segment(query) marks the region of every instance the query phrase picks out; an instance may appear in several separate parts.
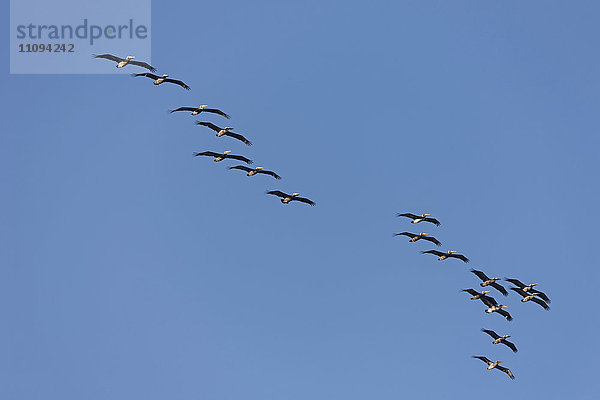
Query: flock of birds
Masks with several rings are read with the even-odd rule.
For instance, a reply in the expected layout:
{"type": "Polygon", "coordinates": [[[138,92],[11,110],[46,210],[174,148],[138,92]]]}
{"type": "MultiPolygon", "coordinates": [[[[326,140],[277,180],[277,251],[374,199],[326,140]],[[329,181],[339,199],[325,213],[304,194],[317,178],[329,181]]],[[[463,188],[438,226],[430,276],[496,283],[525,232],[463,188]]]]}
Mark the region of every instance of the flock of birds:
{"type": "MultiPolygon", "coordinates": [[[[509,289],[522,296],[521,302],[533,301],[548,311],[550,300],[546,294],[534,288],[538,283],[525,284],[517,279],[504,279],[516,286],[509,289]]],[[[461,290],[471,295],[471,300],[479,300],[487,307],[484,311],[489,314],[496,313],[502,316],[508,321],[513,321],[511,314],[505,310],[507,306],[499,303],[490,295],[491,290],[484,290],[480,291],[470,288],[461,290]]],[[[215,132],[217,137],[225,136],[238,140],[248,146],[253,145],[246,137],[241,134],[234,132],[232,126],[221,127],[210,122],[202,121],[196,121],[197,125],[206,127],[215,132]]],[[[243,155],[232,154],[231,149],[221,153],[210,151],[197,152],[192,155],[196,157],[203,156],[212,157],[216,163],[228,159],[240,161],[248,165],[254,162],[243,155]]],[[[116,68],[122,68],[128,65],[134,65],[156,72],[155,68],[145,62],[135,61],[133,55],[122,58],[107,54],[92,56],[117,62],[116,68]]],[[[480,286],[484,288],[488,287],[496,290],[507,297],[509,292],[497,282],[502,279],[496,277],[490,278],[482,271],[471,269],[471,272],[481,280],[480,286]]],[[[194,116],[203,113],[218,115],[229,120],[229,115],[219,109],[209,108],[206,104],[198,107],[181,107],[170,110],[170,113],[179,112],[190,112],[194,116]]],[[[169,78],[167,74],[160,76],[148,72],[131,74],[135,77],[143,76],[153,80],[154,85],[169,83],[178,85],[185,89],[190,90],[189,86],[182,81],[169,78]]],[[[315,206],[314,202],[308,198],[300,197],[298,193],[289,194],[278,190],[270,190],[267,194],[277,196],[284,205],[296,201],[315,206]]],[[[259,174],[268,175],[280,181],[281,177],[273,171],[266,170],[262,167],[251,168],[245,165],[229,166],[229,170],[242,170],[250,177],[259,174]]],[[[426,241],[441,247],[442,242],[427,233],[400,232],[393,235],[410,237],[409,242],[426,241]]],[[[468,263],[470,259],[454,250],[443,252],[436,250],[427,250],[420,253],[436,255],[439,261],[453,258],[468,263]]],[[[508,340],[511,335],[500,335],[489,329],[481,329],[493,339],[492,344],[502,344],[511,349],[514,353],[518,352],[516,345],[508,340]]],[[[425,222],[439,226],[440,222],[429,214],[418,215],[410,213],[403,213],[396,216],[409,218],[413,224],[425,222]]],[[[503,361],[492,361],[484,356],[471,356],[486,363],[488,370],[497,369],[505,373],[513,380],[514,376],[510,369],[500,365],[503,361]]]]}
{"type": "MultiPolygon", "coordinates": [[[[201,121],[196,121],[196,125],[207,127],[216,133],[219,138],[225,136],[238,140],[248,146],[253,144],[241,134],[234,132],[232,126],[220,127],[211,122],[201,121]]],[[[231,154],[232,150],[227,150],[221,153],[210,151],[197,152],[193,153],[194,157],[204,156],[213,158],[215,163],[228,159],[240,161],[248,165],[253,164],[252,160],[242,155],[231,154]]],[[[156,68],[145,62],[135,61],[133,56],[129,56],[122,58],[109,54],[100,54],[92,57],[110,60],[117,63],[116,68],[122,68],[128,65],[132,65],[144,68],[149,70],[155,72],[156,68]]],[[[171,113],[183,111],[190,112],[194,116],[203,113],[215,114],[230,120],[230,116],[221,110],[214,108],[210,108],[206,105],[201,105],[198,107],[181,107],[174,109],[168,111],[171,113]]],[[[302,197],[296,192],[289,194],[285,192],[277,190],[270,190],[265,193],[276,196],[280,198],[281,203],[286,204],[296,201],[314,206],[316,203],[308,198],[302,197]]],[[[165,83],[171,83],[182,87],[188,91],[192,88],[182,81],[169,78],[167,74],[160,76],[146,72],[144,73],[136,73],[130,74],[134,77],[144,76],[153,80],[154,85],[159,85],[165,83]]],[[[279,180],[282,178],[274,171],[266,170],[262,167],[251,168],[245,165],[235,165],[228,168],[231,170],[240,170],[246,172],[246,175],[250,177],[259,174],[267,175],[279,180]]]]}
{"type": "MultiPolygon", "coordinates": [[[[516,286],[509,288],[521,296],[521,302],[527,302],[531,301],[538,304],[546,310],[550,310],[548,304],[550,300],[546,294],[534,288],[538,283],[525,284],[517,279],[508,278],[504,280],[516,286]]],[[[502,316],[509,322],[514,319],[508,311],[504,310],[507,306],[499,303],[490,295],[491,290],[478,291],[472,288],[461,290],[471,295],[471,300],[479,300],[487,307],[484,311],[489,314],[496,313],[502,316]]],[[[469,270],[481,280],[480,288],[493,288],[506,297],[509,293],[498,281],[503,280],[497,277],[489,278],[483,271],[473,269],[469,270]]],[[[436,250],[427,250],[420,253],[425,254],[432,254],[438,257],[438,261],[454,258],[468,263],[470,259],[454,250],[443,252],[436,250]]],[[[400,232],[393,235],[410,237],[409,242],[415,242],[421,240],[430,242],[438,246],[442,244],[439,240],[427,233],[400,232]]],[[[508,340],[511,335],[500,335],[489,329],[481,329],[493,339],[492,344],[502,344],[511,349],[514,353],[518,352],[516,345],[508,340]]],[[[401,213],[396,216],[409,218],[413,224],[425,222],[439,226],[440,222],[429,214],[424,213],[420,215],[409,213],[401,213]]],[[[507,374],[513,380],[514,376],[511,370],[500,365],[504,361],[492,361],[484,356],[478,355],[472,357],[485,362],[488,370],[497,369],[507,374]]]]}

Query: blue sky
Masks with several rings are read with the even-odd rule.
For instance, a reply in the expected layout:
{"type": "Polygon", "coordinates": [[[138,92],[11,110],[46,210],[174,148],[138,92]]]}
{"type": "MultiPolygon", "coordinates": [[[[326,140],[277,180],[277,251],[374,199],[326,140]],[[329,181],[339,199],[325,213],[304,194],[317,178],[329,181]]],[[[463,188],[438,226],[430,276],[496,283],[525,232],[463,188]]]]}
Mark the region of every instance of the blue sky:
{"type": "MultiPolygon", "coordinates": [[[[596,301],[598,203],[599,107],[598,2],[527,1],[279,2],[152,2],[152,65],[193,87],[189,93],[174,85],[153,86],[148,79],[109,75],[9,75],[8,36],[4,41],[1,104],[4,111],[0,164],[2,222],[0,226],[0,305],[4,321],[0,333],[0,397],[8,399],[315,399],[416,398],[455,399],[478,395],[497,400],[521,392],[549,399],[595,399],[600,387],[591,363],[600,353],[596,332],[600,326],[596,301]],[[513,323],[487,313],[459,289],[479,286],[469,268],[535,283],[553,299],[550,311],[495,294],[515,317],[513,323]],[[168,115],[168,108],[203,104],[218,107],[232,115],[230,124],[255,143],[251,148],[192,124],[197,119],[182,113],[168,115]],[[282,181],[226,170],[231,163],[191,157],[194,151],[230,149],[283,176],[282,181]],[[460,250],[472,260],[470,264],[418,254],[433,247],[391,236],[404,230],[429,232],[443,242],[442,250],[460,250]],[[315,208],[296,203],[285,206],[264,190],[296,191],[318,202],[315,208]],[[395,212],[430,212],[442,221],[441,227],[412,225],[395,212]],[[520,353],[491,344],[481,327],[512,335],[520,353]],[[516,374],[515,381],[471,358],[474,354],[500,360],[516,374]]],[[[218,116],[205,118],[225,125],[218,116]]]]}

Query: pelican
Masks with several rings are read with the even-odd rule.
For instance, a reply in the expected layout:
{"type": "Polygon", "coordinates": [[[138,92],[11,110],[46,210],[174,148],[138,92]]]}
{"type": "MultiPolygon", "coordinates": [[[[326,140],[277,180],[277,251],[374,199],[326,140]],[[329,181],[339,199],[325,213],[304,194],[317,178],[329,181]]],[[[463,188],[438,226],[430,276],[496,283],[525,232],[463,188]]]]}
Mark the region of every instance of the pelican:
{"type": "Polygon", "coordinates": [[[307,198],[299,197],[299,193],[287,194],[283,192],[279,191],[268,191],[265,193],[281,197],[280,201],[284,204],[288,204],[290,202],[295,200],[298,201],[309,204],[313,207],[316,203],[307,198]]]}
{"type": "Polygon", "coordinates": [[[507,335],[501,336],[492,330],[484,329],[482,329],[482,332],[484,332],[489,335],[494,339],[492,343],[493,344],[503,344],[507,346],[515,353],[518,351],[515,345],[511,342],[507,340],[505,340],[511,336],[507,335]]]}
{"type": "Polygon", "coordinates": [[[439,257],[438,260],[444,260],[448,258],[457,258],[461,260],[466,263],[468,263],[469,259],[463,255],[459,254],[455,251],[450,250],[445,253],[435,250],[430,250],[426,251],[422,251],[421,253],[424,254],[433,254],[439,257]]]}
{"type": "Polygon", "coordinates": [[[237,155],[231,155],[231,150],[227,150],[229,151],[226,151],[221,154],[209,151],[207,151],[200,153],[193,153],[194,157],[201,156],[206,156],[215,157],[214,161],[217,162],[221,161],[228,158],[230,159],[234,159],[245,162],[249,164],[253,163],[251,162],[253,161],[243,156],[237,155]]]}
{"type": "Polygon", "coordinates": [[[441,241],[440,243],[436,238],[431,236],[430,237],[428,233],[422,233],[417,234],[406,232],[401,232],[403,233],[398,233],[394,234],[394,236],[398,236],[402,235],[412,238],[408,241],[411,242],[415,242],[421,239],[429,241],[439,246],[441,245],[441,241]]]}
{"type": "Polygon", "coordinates": [[[202,112],[207,112],[217,114],[229,119],[230,117],[229,115],[218,109],[210,108],[206,108],[209,106],[207,105],[202,105],[198,107],[180,107],[176,109],[170,110],[169,109],[170,113],[181,111],[192,111],[191,115],[196,115],[202,112]]]}
{"type": "Polygon", "coordinates": [[[95,55],[94,53],[93,58],[102,58],[110,60],[117,62],[116,68],[122,68],[129,64],[139,66],[147,69],[155,73],[156,69],[150,65],[144,62],[136,61],[131,61],[136,57],[132,56],[128,56],[124,59],[109,54],[95,55]]]}
{"type": "Polygon", "coordinates": [[[249,146],[253,144],[250,141],[240,134],[235,133],[230,131],[235,128],[229,127],[221,128],[209,122],[197,121],[196,120],[196,124],[199,125],[205,126],[211,129],[216,132],[217,132],[216,137],[220,137],[224,135],[227,136],[232,137],[241,141],[249,146]]]}
{"type": "Polygon", "coordinates": [[[522,282],[517,279],[505,279],[505,280],[514,284],[524,291],[530,293],[535,292],[535,294],[546,302],[549,303],[551,302],[547,295],[540,291],[536,289],[533,289],[534,286],[538,285],[538,283],[532,283],[528,285],[523,284],[522,282]]]}
{"type": "Polygon", "coordinates": [[[512,321],[513,320],[512,316],[506,311],[502,309],[508,307],[504,305],[492,305],[487,309],[484,311],[487,313],[491,313],[496,312],[505,317],[508,321],[512,321]]]}
{"type": "Polygon", "coordinates": [[[538,304],[546,310],[549,310],[549,306],[547,305],[545,301],[535,296],[539,294],[536,292],[526,292],[519,288],[511,287],[513,288],[509,288],[514,291],[523,297],[520,302],[525,302],[532,301],[538,304]]]}
{"type": "Polygon", "coordinates": [[[183,82],[179,80],[170,79],[167,74],[163,74],[162,78],[158,76],[150,73],[141,73],[139,74],[132,74],[132,76],[136,77],[140,76],[144,76],[149,78],[154,79],[154,85],[158,85],[163,83],[164,82],[173,83],[178,85],[182,87],[187,90],[190,90],[190,87],[183,82]]]}
{"type": "Polygon", "coordinates": [[[261,167],[251,168],[241,165],[236,165],[238,166],[229,167],[229,169],[237,169],[242,170],[247,172],[246,176],[252,176],[256,174],[264,174],[269,175],[278,180],[282,178],[274,172],[273,171],[265,170],[261,167]]]}
{"type": "Polygon", "coordinates": [[[473,273],[483,281],[480,284],[481,287],[490,286],[494,287],[496,289],[501,292],[504,296],[508,296],[508,293],[504,287],[497,283],[495,282],[502,279],[498,278],[488,278],[484,272],[472,269],[471,270],[472,274],[473,273]]]}
{"type": "Polygon", "coordinates": [[[515,378],[511,371],[507,368],[498,365],[504,361],[499,361],[493,362],[483,356],[472,356],[472,358],[476,358],[481,360],[487,364],[488,365],[487,369],[490,370],[495,368],[507,374],[511,379],[515,379],[515,378]]]}
{"type": "Polygon", "coordinates": [[[404,213],[400,214],[400,213],[396,215],[398,216],[396,217],[407,217],[411,219],[412,219],[411,223],[418,223],[423,221],[432,223],[439,227],[440,223],[437,219],[433,218],[427,218],[432,214],[428,214],[424,213],[420,215],[416,215],[411,213],[404,213]]]}
{"type": "Polygon", "coordinates": [[[492,297],[486,295],[492,291],[485,290],[481,292],[477,292],[476,290],[472,289],[463,289],[462,291],[468,293],[472,295],[471,300],[480,300],[486,305],[489,307],[497,305],[497,304],[496,300],[492,297]]]}

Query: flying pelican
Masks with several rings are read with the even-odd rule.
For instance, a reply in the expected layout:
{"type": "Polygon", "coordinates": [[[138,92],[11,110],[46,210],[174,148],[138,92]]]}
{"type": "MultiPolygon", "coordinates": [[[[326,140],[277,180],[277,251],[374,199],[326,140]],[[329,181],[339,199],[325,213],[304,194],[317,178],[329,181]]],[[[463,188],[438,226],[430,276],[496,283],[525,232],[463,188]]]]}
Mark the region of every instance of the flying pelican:
{"type": "Polygon", "coordinates": [[[428,214],[424,213],[420,215],[416,215],[411,213],[404,213],[400,214],[400,213],[396,215],[398,216],[396,217],[407,217],[411,219],[412,219],[411,223],[418,223],[422,221],[429,222],[434,224],[439,227],[440,223],[437,219],[433,218],[427,218],[432,214],[428,214]]]}
{"type": "Polygon", "coordinates": [[[474,358],[480,359],[488,365],[487,369],[490,370],[495,368],[507,374],[511,379],[515,379],[515,378],[511,371],[507,368],[503,367],[499,365],[503,361],[499,361],[493,362],[483,356],[471,356],[474,358]]]}
{"type": "Polygon", "coordinates": [[[508,321],[512,321],[513,320],[512,316],[506,311],[502,309],[508,307],[504,305],[492,305],[487,309],[484,311],[487,313],[491,313],[496,312],[505,317],[508,321]]]}
{"type": "Polygon", "coordinates": [[[94,53],[93,58],[102,58],[110,60],[117,62],[116,68],[122,68],[129,64],[139,66],[147,69],[155,73],[156,69],[147,63],[138,61],[131,61],[136,57],[132,56],[128,56],[124,59],[109,54],[95,55],[94,53]]]}
{"type": "Polygon", "coordinates": [[[440,243],[435,237],[429,236],[429,234],[425,233],[421,233],[417,234],[406,232],[401,232],[403,233],[398,233],[394,234],[394,236],[398,236],[402,235],[412,238],[408,241],[411,242],[415,242],[421,239],[429,241],[439,246],[441,245],[441,241],[440,243]]]}
{"type": "Polygon", "coordinates": [[[169,109],[170,113],[171,113],[179,111],[192,111],[191,115],[196,115],[202,112],[206,112],[213,113],[220,115],[228,119],[230,118],[230,116],[219,109],[207,108],[209,106],[205,105],[202,105],[198,107],[180,107],[176,109],[170,110],[169,109]]]}
{"type": "Polygon", "coordinates": [[[544,308],[545,310],[549,310],[549,306],[541,299],[535,296],[539,294],[536,292],[526,292],[519,288],[511,287],[510,289],[514,291],[523,297],[520,302],[525,302],[532,301],[538,304],[544,308]]]}
{"type": "Polygon", "coordinates": [[[162,78],[158,76],[150,73],[141,73],[139,74],[132,74],[132,76],[136,77],[140,76],[144,76],[149,78],[154,79],[154,85],[158,85],[164,82],[173,83],[178,85],[182,87],[187,90],[190,90],[190,87],[183,82],[179,80],[169,79],[167,74],[163,74],[162,78]]]}
{"type": "Polygon", "coordinates": [[[226,151],[221,154],[209,151],[207,151],[200,153],[193,153],[194,157],[201,156],[206,156],[215,157],[214,161],[217,162],[221,161],[228,158],[230,159],[234,159],[245,162],[249,164],[253,163],[251,162],[253,161],[243,156],[237,155],[231,155],[231,150],[227,150],[229,151],[226,151]]]}
{"type": "Polygon", "coordinates": [[[242,170],[247,172],[247,176],[252,176],[256,174],[266,174],[272,176],[276,179],[281,179],[281,177],[274,172],[273,171],[265,170],[261,167],[251,168],[241,165],[236,165],[238,166],[229,167],[229,169],[237,169],[242,170]]]}
{"type": "Polygon", "coordinates": [[[528,285],[523,284],[522,282],[517,279],[505,279],[505,280],[514,284],[520,288],[525,292],[532,293],[530,292],[535,292],[538,297],[542,298],[545,302],[549,303],[551,302],[547,295],[540,291],[536,289],[533,289],[534,286],[538,285],[538,283],[532,283],[528,285]]]}
{"type": "Polygon", "coordinates": [[[493,279],[488,278],[484,272],[472,269],[471,270],[472,274],[473,273],[483,281],[480,284],[481,287],[490,286],[494,287],[496,289],[501,292],[504,296],[508,296],[508,293],[504,287],[497,283],[495,282],[502,279],[498,278],[491,278],[493,279]]]}
{"type": "Polygon", "coordinates": [[[294,200],[309,204],[313,207],[316,203],[307,198],[299,197],[299,193],[287,194],[283,192],[279,191],[268,191],[265,193],[281,197],[280,201],[284,204],[286,204],[294,200]]]}
{"type": "Polygon", "coordinates": [[[227,136],[232,137],[241,141],[249,146],[253,144],[250,141],[240,134],[235,133],[230,131],[235,128],[229,127],[221,128],[209,122],[196,121],[196,124],[199,125],[205,126],[211,129],[216,132],[217,132],[216,137],[220,137],[224,135],[227,136]]]}
{"type": "Polygon", "coordinates": [[[493,344],[503,344],[507,346],[515,353],[518,351],[515,345],[511,342],[507,340],[505,340],[511,336],[507,335],[501,336],[492,330],[484,329],[482,329],[482,331],[489,335],[494,339],[492,343],[493,344]]]}
{"type": "Polygon", "coordinates": [[[425,254],[433,254],[439,257],[438,260],[443,260],[449,258],[457,258],[461,260],[466,263],[468,263],[469,259],[463,255],[459,254],[455,251],[450,250],[445,253],[435,250],[430,250],[426,251],[423,251],[420,253],[425,254]]]}
{"type": "Polygon", "coordinates": [[[462,291],[468,293],[472,295],[471,300],[475,300],[479,299],[480,300],[486,305],[489,307],[497,305],[497,304],[496,300],[492,297],[486,295],[492,291],[489,291],[485,290],[481,292],[477,292],[476,290],[472,289],[463,289],[462,291]]]}

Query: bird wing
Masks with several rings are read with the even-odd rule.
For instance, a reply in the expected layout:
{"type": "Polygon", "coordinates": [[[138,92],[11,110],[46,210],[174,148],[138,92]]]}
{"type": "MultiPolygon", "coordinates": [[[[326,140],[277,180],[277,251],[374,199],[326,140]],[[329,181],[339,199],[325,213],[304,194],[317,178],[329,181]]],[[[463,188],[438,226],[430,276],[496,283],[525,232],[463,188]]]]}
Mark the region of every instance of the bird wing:
{"type": "Polygon", "coordinates": [[[204,151],[206,152],[198,153],[194,153],[194,156],[205,156],[218,157],[223,155],[221,154],[210,151],[204,151]]]}
{"type": "Polygon", "coordinates": [[[150,73],[140,73],[138,74],[134,73],[130,75],[134,77],[143,76],[144,76],[155,80],[159,78],[158,76],[150,73]]]}
{"type": "Polygon", "coordinates": [[[520,288],[512,287],[509,289],[514,291],[523,297],[527,297],[529,295],[521,289],[520,288]]]}
{"type": "Polygon", "coordinates": [[[500,315],[504,316],[508,321],[512,321],[513,318],[512,317],[508,312],[502,309],[501,309],[497,311],[500,315]]]}
{"type": "Polygon", "coordinates": [[[509,295],[505,288],[496,282],[493,283],[489,285],[493,287],[496,289],[500,292],[505,296],[509,295]]]}
{"type": "Polygon", "coordinates": [[[219,127],[210,122],[198,121],[196,121],[196,125],[200,125],[205,126],[217,132],[220,132],[222,129],[219,127]]]}
{"type": "Polygon", "coordinates": [[[481,296],[480,299],[485,305],[489,307],[496,306],[499,304],[497,302],[493,297],[485,295],[483,296],[481,296]]]}
{"type": "Polygon", "coordinates": [[[312,206],[314,206],[317,204],[311,200],[307,198],[301,197],[299,197],[295,196],[297,197],[292,197],[292,201],[294,200],[308,204],[312,206]]]}
{"type": "Polygon", "coordinates": [[[430,218],[428,217],[424,219],[425,222],[429,222],[435,224],[437,226],[441,225],[440,224],[440,223],[437,219],[433,218],[430,218]]]}
{"type": "Polygon", "coordinates": [[[228,154],[223,157],[225,158],[229,158],[234,159],[245,162],[248,164],[252,164],[253,161],[243,156],[239,155],[234,155],[228,154]]]}
{"type": "Polygon", "coordinates": [[[283,192],[279,191],[267,191],[266,193],[268,194],[277,196],[282,198],[291,197],[291,196],[283,192]]]}
{"type": "Polygon", "coordinates": [[[281,178],[279,175],[272,171],[266,170],[258,170],[258,173],[270,175],[271,176],[278,180],[282,179],[281,178]]]}
{"type": "Polygon", "coordinates": [[[191,107],[179,107],[179,108],[171,110],[169,110],[170,112],[171,113],[179,111],[193,111],[197,108],[191,107]]]}
{"type": "Polygon", "coordinates": [[[497,334],[497,333],[492,330],[484,329],[482,329],[482,332],[484,332],[491,336],[492,338],[497,339],[501,337],[497,334]]]}
{"type": "Polygon", "coordinates": [[[449,257],[457,258],[461,260],[466,263],[470,262],[469,261],[469,259],[463,255],[461,254],[451,253],[453,254],[448,254],[449,257]]]}
{"type": "Polygon", "coordinates": [[[253,169],[242,165],[239,165],[235,166],[229,167],[229,169],[239,169],[248,172],[252,171],[253,169]]]}
{"type": "Polygon", "coordinates": [[[539,291],[535,291],[531,294],[533,294],[539,297],[545,301],[545,302],[549,303],[551,302],[547,295],[544,293],[539,291]]]}
{"type": "Polygon", "coordinates": [[[398,233],[394,234],[394,236],[398,236],[402,235],[407,236],[411,238],[413,238],[418,236],[420,236],[409,232],[400,232],[402,233],[398,233]]]}
{"type": "Polygon", "coordinates": [[[485,282],[485,281],[489,280],[489,279],[484,272],[472,269],[470,271],[473,273],[483,281],[485,282]]]}
{"type": "Polygon", "coordinates": [[[110,54],[106,54],[98,55],[92,54],[93,58],[102,58],[118,62],[124,61],[125,60],[110,54]]]}
{"type": "Polygon", "coordinates": [[[533,301],[541,306],[546,310],[548,310],[550,309],[548,305],[542,299],[535,297],[530,301],[533,301]]]}
{"type": "Polygon", "coordinates": [[[430,250],[426,251],[423,251],[420,253],[425,254],[433,254],[439,257],[446,254],[436,250],[430,250]]]}
{"type": "Polygon", "coordinates": [[[526,285],[522,283],[522,282],[517,279],[507,279],[509,278],[505,279],[505,280],[511,283],[512,283],[520,288],[522,288],[526,286],[526,285]]]}
{"type": "Polygon", "coordinates": [[[512,373],[509,369],[499,365],[497,365],[496,368],[503,372],[504,372],[512,379],[514,379],[514,375],[512,373]]]}
{"type": "Polygon", "coordinates": [[[429,241],[437,245],[437,246],[441,246],[441,242],[438,241],[435,237],[427,236],[423,236],[422,239],[429,241]]]}
{"type": "Polygon", "coordinates": [[[489,364],[492,362],[484,356],[472,356],[472,358],[474,358],[479,359],[487,364],[489,364]]]}
{"type": "Polygon", "coordinates": [[[156,71],[156,69],[147,63],[145,62],[131,60],[129,63],[130,64],[142,67],[154,72],[156,71]]]}
{"type": "Polygon", "coordinates": [[[223,135],[228,136],[229,136],[239,140],[246,144],[246,145],[251,146],[252,144],[249,140],[242,135],[237,133],[231,132],[227,132],[223,135]]]}
{"type": "Polygon", "coordinates": [[[399,213],[398,212],[397,217],[407,217],[413,219],[419,218],[420,217],[416,215],[411,213],[399,213]]]}
{"type": "Polygon", "coordinates": [[[466,292],[474,296],[479,294],[480,293],[473,289],[462,289],[463,292],[466,292]]]}
{"type": "Polygon", "coordinates": [[[518,351],[514,343],[511,342],[506,340],[504,340],[500,343],[504,344],[510,348],[514,353],[518,352],[518,351]]]}
{"type": "Polygon", "coordinates": [[[191,88],[183,82],[182,81],[168,78],[167,79],[166,77],[165,82],[168,82],[176,84],[182,87],[187,90],[190,90],[191,88]]]}
{"type": "Polygon", "coordinates": [[[206,108],[205,108],[201,111],[205,112],[214,113],[222,116],[228,119],[230,119],[230,116],[222,111],[218,109],[206,108]]]}

